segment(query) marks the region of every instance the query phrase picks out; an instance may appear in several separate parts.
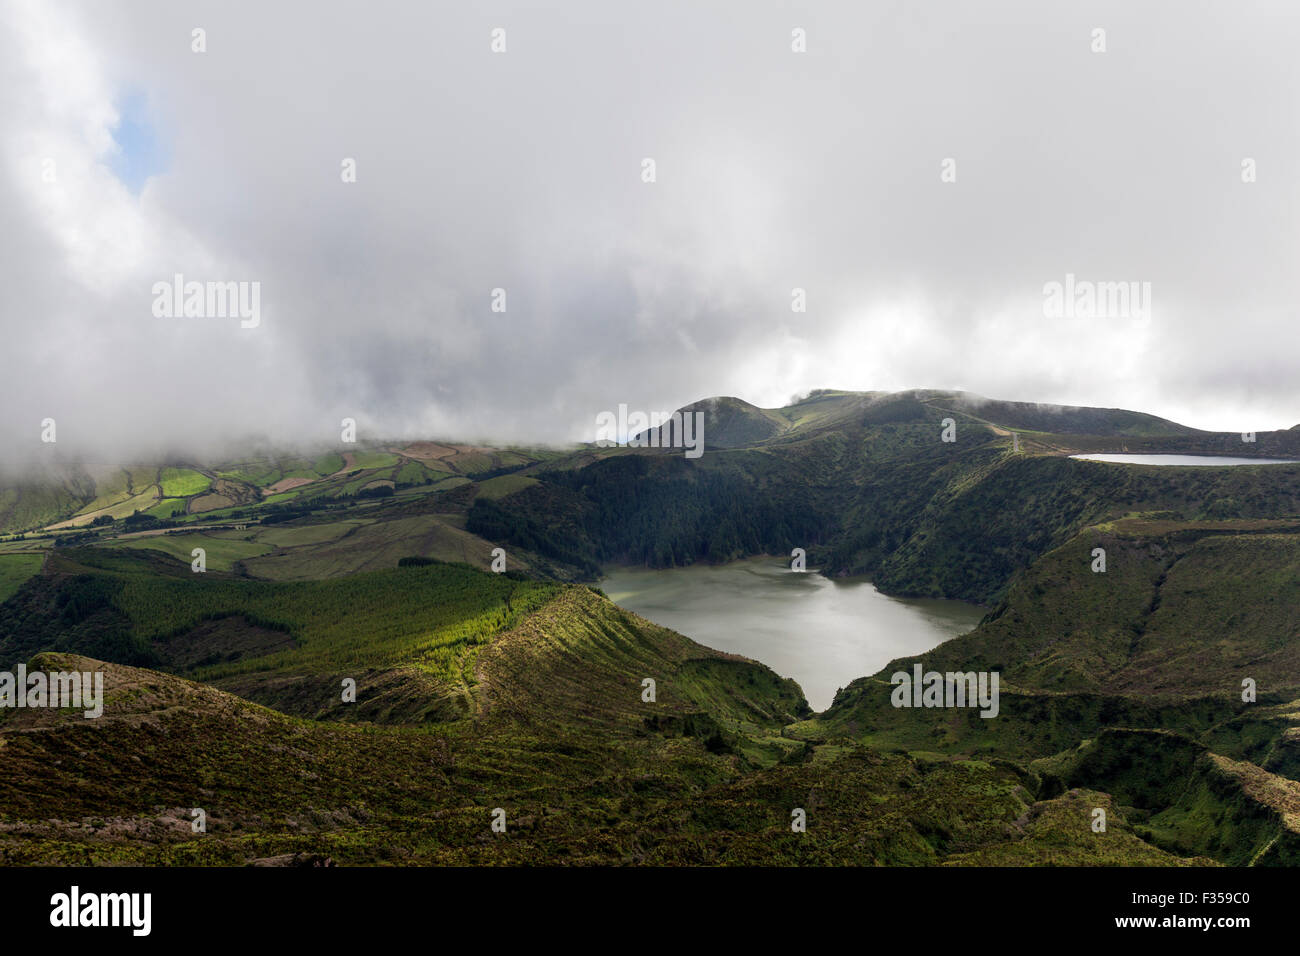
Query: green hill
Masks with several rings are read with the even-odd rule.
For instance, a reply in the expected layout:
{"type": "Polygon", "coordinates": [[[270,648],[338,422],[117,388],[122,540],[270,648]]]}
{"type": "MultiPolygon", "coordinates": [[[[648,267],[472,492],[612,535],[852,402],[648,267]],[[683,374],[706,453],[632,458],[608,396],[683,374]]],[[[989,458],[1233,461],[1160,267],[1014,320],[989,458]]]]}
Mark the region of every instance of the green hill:
{"type": "Polygon", "coordinates": [[[827,575],[869,573],[885,593],[996,603],[1014,576],[1088,526],[1136,511],[1170,511],[1185,518],[1263,518],[1300,513],[1300,467],[1176,468],[1106,465],[1065,457],[1080,445],[1098,444],[1113,450],[1141,441],[1143,450],[1208,450],[1199,446],[1241,437],[1210,435],[1123,410],[1053,408],[976,400],[958,393],[909,392],[892,394],[817,393],[783,410],[791,426],[745,446],[711,445],[697,461],[655,450],[622,450],[575,467],[552,465],[529,470],[537,482],[497,501],[475,500],[468,513],[467,529],[485,538],[517,545],[579,573],[604,562],[667,567],[803,548],[827,575]],[[1021,434],[1018,454],[1006,424],[979,417],[976,412],[1024,424],[1051,424],[1060,429],[1090,428],[1101,435],[1038,432],[1021,434]],[[953,422],[952,442],[942,441],[945,419],[953,422]]]}
{"type": "Polygon", "coordinates": [[[0,712],[0,748],[7,769],[0,786],[0,860],[9,863],[229,864],[319,859],[363,863],[962,863],[983,852],[1016,862],[1177,864],[1181,859],[1140,840],[1118,810],[1110,836],[1091,840],[1084,821],[1036,798],[1036,777],[1011,764],[873,752],[848,739],[813,743],[788,733],[810,715],[799,688],[757,663],[709,649],[621,610],[587,587],[542,585],[451,565],[416,565],[363,583],[384,598],[346,613],[358,596],[354,577],[303,587],[191,575],[158,554],[108,550],[61,554],[3,610],[27,644],[8,639],[3,651],[10,658],[58,633],[69,644],[119,628],[132,652],[169,656],[169,667],[210,677],[204,685],[155,671],[47,653],[32,659],[33,668],[103,670],[107,676],[104,716],[94,721],[42,709],[0,712]],[[449,634],[487,625],[454,659],[430,670],[428,628],[441,622],[449,634]],[[358,667],[358,702],[342,704],[335,679],[350,661],[358,667]],[[244,655],[220,667],[192,659],[197,650],[223,647],[244,655]],[[507,810],[508,830],[497,839],[488,824],[495,806],[507,810]],[[458,680],[460,707],[430,706],[458,680]],[[218,689],[218,684],[279,705],[274,711],[218,689]],[[207,833],[188,827],[193,806],[207,813],[207,833]],[[793,810],[807,814],[807,833],[790,830],[793,810]],[[432,601],[400,597],[408,583],[432,601]],[[647,677],[655,681],[654,700],[644,697],[647,677]]]}
{"type": "Polygon", "coordinates": [[[3,492],[3,526],[33,533],[0,543],[0,657],[41,667],[103,669],[109,695],[100,720],[47,709],[0,710],[0,863],[313,863],[472,864],[1296,865],[1300,818],[1300,467],[1169,468],[1106,465],[1068,458],[1080,450],[1295,455],[1300,430],[1260,434],[1254,445],[1130,411],[1029,405],[937,390],[858,393],[824,390],[771,410],[726,397],[687,407],[705,413],[705,455],[591,447],[569,452],[413,442],[289,454],[261,448],[226,462],[170,462],[89,473],[70,468],[3,492]],[[757,662],[712,650],[623,610],[576,581],[620,562],[664,567],[793,549],[830,575],[867,572],[887,594],[963,597],[991,608],[975,631],[850,683],[825,713],[812,714],[798,686],[757,662]],[[999,712],[892,706],[890,676],[915,665],[942,672],[997,672],[999,712]],[[506,549],[508,573],[487,571],[494,547],[506,549]],[[206,834],[189,828],[192,807],[209,813],[206,834]],[[192,548],[207,551],[207,572],[190,571],[192,548]],[[506,811],[506,833],[490,829],[495,807],[506,811]]]}
{"type": "MultiPolygon", "coordinates": [[[[708,447],[727,448],[760,443],[784,432],[790,426],[778,415],[734,397],[716,397],[689,405],[675,411],[672,416],[693,416],[688,424],[694,437],[703,439],[708,447]],[[702,429],[695,430],[695,421],[702,421],[702,429]]],[[[674,431],[675,426],[666,425],[632,435],[633,441],[660,448],[678,447],[683,438],[674,431]]]]}

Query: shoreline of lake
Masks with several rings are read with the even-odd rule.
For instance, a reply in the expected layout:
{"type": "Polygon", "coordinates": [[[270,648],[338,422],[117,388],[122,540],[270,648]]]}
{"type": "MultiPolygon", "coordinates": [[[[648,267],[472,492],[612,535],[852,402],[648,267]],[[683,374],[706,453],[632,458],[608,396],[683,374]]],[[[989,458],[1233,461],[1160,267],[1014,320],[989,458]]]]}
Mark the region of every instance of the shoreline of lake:
{"type": "Polygon", "coordinates": [[[614,603],[707,646],[754,659],[799,683],[814,710],[825,711],[837,691],[853,680],[877,673],[893,659],[924,653],[943,642],[973,629],[988,609],[967,602],[928,598],[900,598],[882,594],[866,576],[831,578],[812,571],[792,572],[787,558],[762,555],[716,565],[698,564],[672,569],[609,567],[599,585],[614,603]]]}

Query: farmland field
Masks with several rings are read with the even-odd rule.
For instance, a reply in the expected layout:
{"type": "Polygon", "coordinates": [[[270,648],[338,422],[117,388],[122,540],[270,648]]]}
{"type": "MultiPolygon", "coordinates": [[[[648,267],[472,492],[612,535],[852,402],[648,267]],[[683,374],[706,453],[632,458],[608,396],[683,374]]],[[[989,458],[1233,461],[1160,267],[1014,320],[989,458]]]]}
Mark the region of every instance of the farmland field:
{"type": "Polygon", "coordinates": [[[161,474],[160,480],[164,497],[186,497],[204,492],[210,485],[212,481],[206,476],[198,472],[188,469],[164,468],[161,474]]]}
{"type": "Polygon", "coordinates": [[[5,601],[17,591],[21,584],[37,572],[41,566],[44,557],[39,554],[8,554],[0,553],[0,602],[5,601]]]}
{"type": "Polygon", "coordinates": [[[129,549],[158,551],[175,558],[187,565],[191,564],[193,548],[203,548],[206,553],[207,568],[214,570],[230,571],[236,561],[264,554],[272,550],[272,545],[240,540],[233,540],[206,534],[181,534],[177,535],[154,535],[115,542],[115,546],[129,549]]]}
{"type": "Polygon", "coordinates": [[[537,480],[527,476],[509,474],[489,479],[479,484],[479,496],[492,500],[503,498],[529,487],[537,484],[537,480]]]}

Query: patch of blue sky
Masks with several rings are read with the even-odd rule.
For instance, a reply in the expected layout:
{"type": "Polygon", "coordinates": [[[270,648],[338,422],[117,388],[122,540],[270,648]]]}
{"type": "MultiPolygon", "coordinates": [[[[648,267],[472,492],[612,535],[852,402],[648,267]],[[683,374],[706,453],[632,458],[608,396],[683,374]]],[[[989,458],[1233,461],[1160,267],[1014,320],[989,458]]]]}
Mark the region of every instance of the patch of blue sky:
{"type": "Polygon", "coordinates": [[[148,179],[166,170],[167,158],[153,121],[147,98],[142,93],[131,93],[118,104],[119,121],[112,133],[117,148],[109,159],[108,167],[132,193],[139,195],[148,179]]]}

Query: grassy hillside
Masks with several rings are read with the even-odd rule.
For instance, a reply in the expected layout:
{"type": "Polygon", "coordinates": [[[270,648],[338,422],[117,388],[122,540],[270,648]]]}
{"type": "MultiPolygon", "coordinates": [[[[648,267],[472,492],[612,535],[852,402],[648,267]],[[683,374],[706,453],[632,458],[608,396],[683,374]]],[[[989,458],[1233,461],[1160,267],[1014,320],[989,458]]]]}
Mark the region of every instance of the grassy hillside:
{"type": "Polygon", "coordinates": [[[267,450],[233,461],[104,470],[3,492],[16,501],[0,525],[15,530],[39,527],[35,513],[54,518],[50,543],[117,543],[143,530],[282,521],[316,524],[376,518],[390,522],[381,528],[350,528],[332,542],[249,553],[235,571],[276,580],[303,580],[387,567],[405,554],[486,563],[494,547],[506,547],[514,567],[561,580],[593,579],[603,564],[626,563],[665,567],[803,549],[827,575],[869,573],[884,592],[904,596],[942,596],[994,605],[1017,574],[1086,527],[1138,511],[1169,511],[1183,519],[1264,518],[1300,513],[1300,467],[1168,468],[1105,465],[1066,458],[1076,451],[1155,451],[1277,456],[1300,452],[1300,429],[1259,434],[1253,444],[1234,434],[1205,433],[1135,411],[1049,406],[986,399],[966,393],[916,390],[896,393],[818,391],[781,409],[761,409],[734,398],[709,399],[682,410],[705,413],[705,455],[689,461],[676,449],[587,448],[571,452],[430,442],[364,443],[311,454],[280,454],[267,450]],[[941,440],[947,420],[954,424],[953,442],[941,440]]]}
{"type": "MultiPolygon", "coordinates": [[[[691,404],[676,411],[683,417],[683,429],[688,429],[693,440],[702,440],[710,448],[726,448],[757,444],[788,431],[790,425],[776,411],[761,409],[740,399],[732,397],[718,397],[691,404]],[[685,416],[691,416],[688,423],[685,416]]],[[[656,448],[682,447],[685,435],[676,433],[674,425],[664,425],[630,436],[629,446],[636,442],[652,442],[656,448]]]]}
{"type": "Polygon", "coordinates": [[[723,677],[698,670],[679,683],[673,672],[702,651],[681,639],[661,648],[657,631],[613,633],[571,617],[581,603],[564,609],[568,636],[556,646],[513,659],[529,642],[506,639],[483,667],[484,686],[477,718],[432,729],[327,723],[290,718],[204,686],[157,673],[51,654],[33,661],[34,667],[104,669],[107,687],[105,716],[93,723],[46,711],[13,711],[0,725],[0,746],[8,772],[0,778],[0,862],[21,863],[302,864],[328,859],[338,863],[443,864],[886,864],[964,863],[985,852],[1007,862],[1178,864],[1184,860],[1137,839],[1119,812],[1108,834],[1091,835],[1082,813],[1060,812],[1060,800],[1036,801],[1020,771],[977,761],[951,761],[872,753],[851,745],[783,750],[765,743],[791,696],[766,670],[740,662],[723,677]],[[510,690],[512,677],[536,667],[576,676],[538,713],[510,690]],[[654,705],[640,703],[638,674],[648,667],[662,675],[665,692],[654,705]],[[194,806],[206,811],[207,832],[195,834],[189,826],[194,806]],[[590,655],[591,668],[565,672],[565,658],[590,655]],[[490,830],[495,807],[505,810],[505,833],[490,830]],[[790,830],[794,810],[806,813],[807,832],[790,830]],[[728,700],[718,711],[699,710],[700,701],[728,700]]]}
{"type": "Polygon", "coordinates": [[[1095,429],[1106,435],[1140,434],[1172,444],[1205,434],[1126,411],[1052,408],[972,401],[947,393],[902,393],[891,395],[820,394],[786,409],[794,425],[746,447],[715,447],[693,462],[670,450],[621,451],[575,468],[546,467],[529,470],[537,482],[497,501],[473,500],[467,528],[483,537],[513,543],[579,570],[593,563],[628,563],[664,567],[806,548],[812,562],[829,574],[869,573],[886,593],[997,602],[1014,576],[1088,526],[1136,511],[1169,511],[1186,519],[1261,518],[1300,513],[1300,466],[1217,468],[1118,467],[1064,457],[1081,436],[1071,433],[1024,433],[1018,454],[1007,426],[979,416],[1003,413],[1015,422],[1095,429]],[[953,442],[941,441],[945,418],[954,422],[953,442]]]}
{"type": "Polygon", "coordinates": [[[706,455],[690,461],[673,449],[526,450],[431,442],[380,443],[288,454],[263,449],[226,462],[175,462],[75,473],[6,491],[5,527],[30,533],[0,542],[0,658],[105,670],[110,693],[102,719],[46,710],[0,710],[0,863],[535,863],[1011,865],[1300,864],[1300,583],[1300,467],[1162,468],[1105,465],[1066,458],[1077,450],[1285,455],[1300,450],[1300,431],[1262,435],[1254,446],[1126,410],[1043,407],[949,392],[857,393],[820,391],[775,410],[725,398],[704,403],[706,455]],[[612,561],[667,566],[789,551],[796,546],[830,574],[868,571],[887,593],[962,597],[991,606],[975,631],[849,683],[826,713],[812,714],[798,686],[757,662],[712,650],[618,608],[578,580],[612,561]],[[1000,714],[891,706],[889,675],[919,662],[926,670],[998,672],[1000,714]],[[208,810],[208,833],[192,833],[189,808],[208,810]],[[487,571],[495,547],[506,549],[508,574],[487,571]],[[207,573],[190,571],[193,548],[207,551],[207,573]],[[489,828],[494,807],[506,810],[507,832],[489,828]],[[806,813],[807,833],[790,828],[795,811],[806,813]]]}
{"type": "MultiPolygon", "coordinates": [[[[996,732],[965,736],[915,713],[892,731],[865,707],[862,681],[846,690],[830,713],[814,719],[795,684],[759,664],[698,645],[612,605],[597,593],[457,566],[421,564],[311,583],[257,582],[210,570],[205,576],[155,550],[72,549],[56,555],[0,609],[4,656],[105,647],[120,660],[152,655],[159,667],[201,679],[81,661],[106,670],[109,689],[104,718],[86,723],[75,716],[42,710],[0,712],[0,745],[9,773],[0,781],[0,861],[21,862],[244,863],[329,858],[343,863],[1178,864],[1184,862],[1288,862],[1292,853],[1287,777],[1296,765],[1292,705],[1268,704],[1257,715],[1227,702],[1167,703],[1162,710],[1134,701],[1128,713],[1099,693],[1090,712],[1084,698],[1013,691],[996,732]],[[1153,725],[1198,726],[1213,748],[1180,736],[1197,755],[1176,766],[1197,792],[1171,784],[1175,766],[1157,773],[1160,786],[1113,768],[1149,758],[1087,759],[1091,739],[1143,707],[1153,725]],[[1052,701],[1055,715],[1018,714],[1016,700],[1052,701]],[[188,829],[189,807],[203,806],[210,829],[200,836],[188,829]],[[1108,808],[1109,829],[1097,834],[1089,827],[1093,807],[1108,808]],[[491,809],[507,810],[507,834],[490,831],[491,809]],[[338,692],[344,676],[358,682],[356,703],[338,692]],[[806,814],[807,833],[791,830],[791,813],[806,814]]],[[[50,669],[79,664],[55,656],[34,661],[50,669]]]]}
{"type": "Polygon", "coordinates": [[[1075,787],[1109,794],[1140,838],[1174,853],[1209,856],[1226,863],[1294,864],[1300,770],[1296,749],[1300,736],[1300,674],[1294,637],[1299,605],[1294,570],[1300,557],[1300,519],[1189,522],[1138,517],[1093,526],[1037,561],[975,630],[917,657],[901,659],[843,689],[828,712],[788,729],[791,736],[812,741],[845,736],[872,749],[900,749],[1015,761],[1039,779],[1039,796],[1053,798],[1075,787]],[[984,719],[973,709],[893,707],[891,675],[916,666],[942,673],[997,672],[1001,680],[998,716],[984,719]],[[1094,572],[1095,548],[1105,549],[1106,570],[1094,572]],[[1245,679],[1255,682],[1256,700],[1242,699],[1245,679]]]}
{"type": "Polygon", "coordinates": [[[947,643],[924,657],[927,668],[946,669],[962,664],[980,669],[997,669],[1013,687],[1046,691],[1111,693],[1152,699],[1206,696],[1239,699],[1242,678],[1254,678],[1261,692],[1272,696],[1300,694],[1300,650],[1293,639],[1300,624],[1300,587],[1293,570],[1300,562],[1300,519],[1202,522],[1173,522],[1134,518],[1093,526],[1043,557],[1013,585],[1006,599],[976,631],[947,643]],[[1096,548],[1105,550],[1105,573],[1092,571],[1096,548]]]}
{"type": "Polygon", "coordinates": [[[40,554],[0,554],[0,604],[7,600],[18,591],[19,587],[39,570],[43,559],[40,554]]]}
{"type": "Polygon", "coordinates": [[[0,657],[24,656],[45,649],[96,654],[123,663],[150,663],[190,674],[217,685],[236,684],[247,697],[314,714],[330,709],[339,697],[340,680],[391,680],[390,670],[400,667],[427,687],[441,688],[440,698],[467,682],[477,647],[555,594],[555,586],[446,564],[400,567],[324,581],[278,583],[238,579],[213,569],[198,575],[152,551],[88,550],[53,555],[44,575],[0,609],[0,657]]]}
{"type": "Polygon", "coordinates": [[[0,482],[0,534],[88,527],[94,519],[107,516],[117,522],[138,511],[169,519],[177,508],[186,517],[233,510],[258,511],[261,505],[301,501],[318,502],[346,500],[378,482],[390,482],[396,490],[421,490],[454,476],[470,479],[490,477],[552,460],[563,454],[551,449],[496,448],[423,442],[394,445],[371,441],[305,455],[265,449],[231,460],[154,463],[123,467],[81,466],[52,459],[34,471],[16,474],[0,482]]]}
{"type": "Polygon", "coordinates": [[[1300,783],[1271,774],[1250,764],[1216,755],[1187,739],[1166,732],[1106,730],[1098,738],[1057,759],[1034,764],[1046,779],[1046,791],[1075,786],[1086,780],[1089,786],[1105,788],[1122,807],[1138,834],[1156,846],[1213,857],[1231,865],[1300,865],[1300,783]]]}

